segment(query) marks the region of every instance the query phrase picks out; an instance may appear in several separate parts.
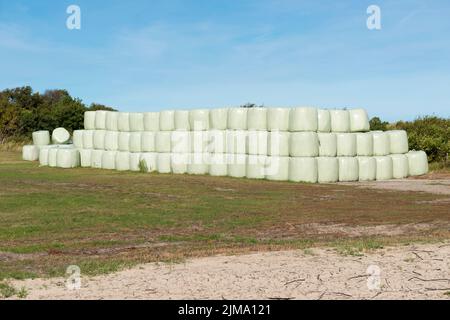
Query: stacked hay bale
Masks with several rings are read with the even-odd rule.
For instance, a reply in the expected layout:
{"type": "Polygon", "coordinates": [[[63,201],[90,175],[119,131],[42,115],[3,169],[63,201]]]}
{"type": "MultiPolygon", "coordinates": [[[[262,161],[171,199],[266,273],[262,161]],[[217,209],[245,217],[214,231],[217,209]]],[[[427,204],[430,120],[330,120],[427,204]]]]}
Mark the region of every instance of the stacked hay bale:
{"type": "MultiPolygon", "coordinates": [[[[408,139],[405,131],[370,132],[368,115],[364,109],[340,110],[328,110],[309,107],[291,108],[234,108],[187,110],[135,113],[104,111],[90,111],[85,113],[85,129],[73,131],[73,147],[77,152],[61,151],[61,160],[55,164],[65,167],[77,166],[126,171],[138,171],[183,174],[205,174],[243,178],[314,183],[330,183],[334,182],[383,180],[425,174],[428,170],[426,153],[418,151],[408,152],[408,139]],[[66,160],[78,156],[78,160],[66,160]]],[[[23,157],[34,161],[38,152],[32,147],[26,146],[23,157]]],[[[48,144],[50,140],[44,133],[35,133],[36,144],[48,144]]],[[[53,134],[53,142],[62,143],[68,136],[59,130],[53,134]]],[[[42,161],[50,163],[51,156],[43,151],[42,161]]]]}

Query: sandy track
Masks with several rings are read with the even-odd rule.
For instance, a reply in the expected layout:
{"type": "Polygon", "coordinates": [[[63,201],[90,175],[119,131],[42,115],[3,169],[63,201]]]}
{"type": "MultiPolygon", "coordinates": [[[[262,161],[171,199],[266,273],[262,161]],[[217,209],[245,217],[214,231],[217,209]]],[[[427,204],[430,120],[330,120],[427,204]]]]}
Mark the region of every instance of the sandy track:
{"type": "Polygon", "coordinates": [[[113,274],[94,277],[82,277],[82,286],[80,290],[70,291],[65,288],[65,279],[41,279],[18,281],[11,283],[17,287],[25,286],[29,292],[28,299],[238,299],[272,299],[276,298],[307,299],[449,299],[450,283],[450,242],[438,244],[413,245],[381,249],[363,256],[342,256],[332,249],[314,249],[306,252],[302,250],[258,253],[238,256],[221,256],[189,260],[182,264],[145,264],[113,274]],[[372,272],[380,270],[380,277],[370,277],[367,272],[370,265],[372,272]],[[371,291],[367,285],[368,281],[375,284],[371,291]],[[378,279],[381,285],[376,289],[378,279]]]}

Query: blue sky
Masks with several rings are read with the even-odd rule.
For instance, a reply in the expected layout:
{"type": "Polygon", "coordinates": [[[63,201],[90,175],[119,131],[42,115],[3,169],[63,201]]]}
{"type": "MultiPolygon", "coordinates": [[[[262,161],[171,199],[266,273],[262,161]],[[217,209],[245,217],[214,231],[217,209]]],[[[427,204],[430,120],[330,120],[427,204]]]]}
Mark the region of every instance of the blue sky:
{"type": "Polygon", "coordinates": [[[379,116],[388,120],[411,119],[427,113],[450,117],[450,2],[446,0],[335,1],[267,0],[230,0],[98,1],[57,1],[51,0],[29,1],[0,0],[0,89],[28,85],[39,91],[49,88],[64,88],[87,103],[96,102],[110,105],[122,110],[135,111],[233,106],[251,102],[268,106],[292,106],[309,105],[328,108],[351,107],[365,107],[371,116],[379,116]],[[367,6],[375,4],[381,8],[382,29],[377,32],[366,28],[367,6]],[[81,30],[67,30],[66,25],[66,9],[71,3],[81,7],[81,30]]]}

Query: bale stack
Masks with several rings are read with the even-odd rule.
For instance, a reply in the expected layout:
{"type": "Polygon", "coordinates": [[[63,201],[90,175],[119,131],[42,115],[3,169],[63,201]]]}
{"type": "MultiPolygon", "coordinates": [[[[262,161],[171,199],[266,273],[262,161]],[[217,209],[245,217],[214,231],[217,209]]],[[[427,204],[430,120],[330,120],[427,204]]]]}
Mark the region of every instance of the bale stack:
{"type": "MultiPolygon", "coordinates": [[[[234,108],[185,110],[138,113],[103,111],[90,111],[85,113],[85,129],[73,131],[73,144],[77,151],[62,151],[59,163],[62,167],[77,166],[126,171],[138,171],[183,174],[205,174],[243,178],[314,183],[330,183],[334,182],[384,180],[428,173],[426,153],[419,151],[408,152],[408,139],[405,131],[370,131],[368,115],[364,109],[340,110],[328,110],[309,107],[292,108],[234,108]]],[[[24,158],[35,159],[37,151],[28,145],[24,150],[24,158]]],[[[42,144],[51,140],[42,133],[35,133],[36,139],[42,144]]],[[[50,162],[50,155],[43,151],[43,163],[50,162]]],[[[58,132],[58,142],[68,138],[63,132],[58,132]]]]}

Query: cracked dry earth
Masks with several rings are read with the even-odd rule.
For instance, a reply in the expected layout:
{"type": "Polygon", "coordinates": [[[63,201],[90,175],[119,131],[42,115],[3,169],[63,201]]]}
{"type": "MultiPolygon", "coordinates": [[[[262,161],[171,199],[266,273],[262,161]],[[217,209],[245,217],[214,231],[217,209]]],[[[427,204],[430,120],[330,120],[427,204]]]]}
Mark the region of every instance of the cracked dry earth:
{"type": "Polygon", "coordinates": [[[15,286],[28,288],[28,299],[450,299],[450,242],[437,244],[426,244],[391,247],[365,253],[361,256],[343,256],[334,249],[318,248],[305,251],[301,250],[258,253],[234,256],[219,256],[188,260],[181,264],[150,263],[112,274],[93,277],[81,277],[82,289],[70,291],[65,288],[65,279],[37,279],[11,282],[15,286]]]}

